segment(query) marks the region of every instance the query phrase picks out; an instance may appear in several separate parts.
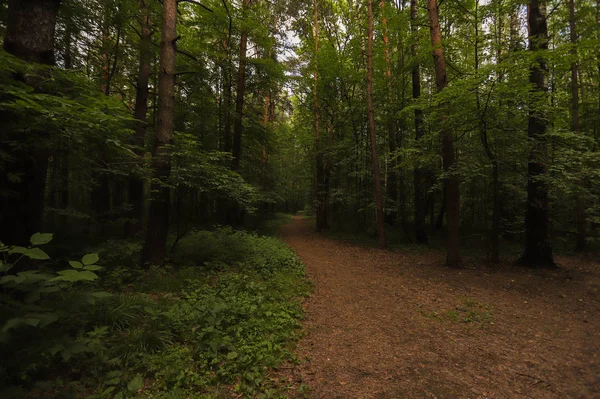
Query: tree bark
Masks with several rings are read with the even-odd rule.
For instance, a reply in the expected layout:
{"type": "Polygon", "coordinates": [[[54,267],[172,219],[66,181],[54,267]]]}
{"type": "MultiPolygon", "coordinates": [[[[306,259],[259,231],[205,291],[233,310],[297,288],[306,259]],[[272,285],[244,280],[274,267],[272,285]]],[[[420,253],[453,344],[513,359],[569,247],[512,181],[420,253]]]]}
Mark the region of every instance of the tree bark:
{"type": "MultiPolygon", "coordinates": [[[[571,63],[571,106],[572,128],[573,132],[578,135],[581,133],[579,110],[579,87],[578,76],[577,49],[578,37],[576,27],[575,0],[570,0],[568,5],[569,9],[570,40],[572,46],[571,51],[573,59],[571,63]]],[[[577,233],[575,250],[579,252],[585,252],[587,248],[587,221],[585,209],[585,203],[582,197],[582,192],[585,185],[583,178],[578,181],[578,191],[575,198],[576,206],[576,219],[577,233]]]]}
{"type": "MultiPolygon", "coordinates": [[[[427,244],[429,240],[426,227],[427,203],[427,172],[420,166],[416,166],[414,170],[414,225],[416,242],[419,244],[427,244]]],[[[412,96],[414,100],[418,100],[421,96],[420,67],[418,59],[418,0],[411,0],[411,29],[413,43],[411,45],[411,53],[413,58],[413,62],[411,70],[412,80],[412,96]]],[[[423,124],[423,110],[415,107],[414,112],[415,138],[419,142],[425,134],[423,124]]]]}
{"type": "Polygon", "coordinates": [[[368,0],[368,29],[367,52],[367,100],[369,127],[369,131],[371,148],[371,164],[374,182],[374,194],[379,243],[380,248],[386,248],[386,239],[383,206],[383,202],[379,161],[377,150],[377,141],[375,127],[373,101],[373,19],[372,0],[368,0]]]}
{"type": "Polygon", "coordinates": [[[152,195],[149,212],[147,233],[143,253],[142,262],[145,266],[164,263],[166,253],[166,244],[169,225],[170,195],[170,190],[167,186],[171,167],[171,158],[169,146],[172,142],[174,131],[174,110],[176,50],[177,31],[176,33],[177,5],[177,0],[163,0],[163,26],[160,51],[160,69],[158,93],[158,112],[155,136],[155,143],[153,149],[153,172],[152,195]]]}
{"type": "MultiPolygon", "coordinates": [[[[240,171],[241,165],[241,147],[243,128],[243,119],[244,101],[246,86],[245,82],[246,78],[247,48],[247,44],[248,34],[247,27],[243,26],[242,25],[240,41],[240,50],[238,72],[237,83],[236,102],[234,126],[232,155],[233,157],[233,170],[240,171]]],[[[249,0],[243,0],[243,7],[244,21],[241,22],[245,24],[245,19],[249,5],[249,0]]]]}
{"type": "Polygon", "coordinates": [[[392,96],[392,78],[390,64],[390,52],[388,28],[388,22],[385,13],[386,0],[380,0],[380,13],[382,17],[384,53],[385,67],[385,75],[387,90],[386,124],[387,124],[389,150],[390,157],[386,188],[387,196],[391,203],[391,207],[385,211],[385,220],[389,225],[393,226],[398,218],[398,175],[397,166],[398,162],[395,154],[398,146],[396,134],[396,121],[392,96]]]}
{"type": "Polygon", "coordinates": [[[545,161],[547,156],[547,149],[545,136],[547,128],[547,116],[544,110],[545,103],[540,98],[546,99],[548,95],[547,77],[548,73],[548,68],[542,52],[548,49],[548,35],[545,11],[547,7],[544,0],[530,0],[528,13],[529,29],[529,51],[538,52],[535,63],[530,67],[530,82],[533,87],[532,97],[530,106],[528,124],[528,136],[532,144],[528,166],[527,200],[525,221],[526,239],[524,251],[518,262],[522,265],[537,268],[548,268],[555,267],[549,235],[548,190],[547,184],[544,180],[546,173],[545,161]]]}
{"type": "MultiPolygon", "coordinates": [[[[447,253],[446,266],[455,268],[462,267],[462,261],[460,251],[460,203],[459,180],[455,170],[455,153],[452,132],[445,126],[446,122],[445,109],[446,105],[442,104],[443,111],[441,123],[441,131],[443,166],[445,174],[444,183],[446,212],[447,228],[447,253]]],[[[441,33],[437,0],[428,0],[427,4],[435,70],[436,86],[438,93],[447,87],[446,63],[441,40],[441,33]]]]}
{"type": "MultiPolygon", "coordinates": [[[[7,150],[14,156],[15,161],[7,165],[0,179],[0,187],[15,194],[4,197],[0,203],[0,241],[6,244],[16,244],[23,245],[28,243],[30,235],[41,230],[44,204],[44,195],[48,162],[48,154],[43,149],[32,153],[28,151],[19,151],[15,153],[11,150],[7,150]],[[8,174],[22,175],[20,181],[8,180],[8,174]]],[[[10,0],[8,4],[8,14],[3,46],[6,51],[25,61],[50,65],[55,65],[54,46],[55,26],[61,0],[10,0]]],[[[39,136],[40,140],[46,140],[46,133],[37,131],[29,134],[39,136]]],[[[27,77],[20,77],[26,82],[27,77]]]]}
{"type": "MultiPolygon", "coordinates": [[[[146,0],[140,0],[140,23],[139,62],[134,114],[135,122],[135,133],[132,141],[136,147],[136,154],[140,165],[143,160],[144,148],[146,135],[148,102],[149,92],[149,81],[151,73],[152,45],[151,38],[152,34],[150,16],[150,8],[146,0]]],[[[144,182],[142,178],[139,174],[132,174],[129,179],[128,198],[130,210],[128,221],[126,225],[126,235],[130,237],[138,233],[142,229],[142,224],[144,205],[144,182]]]]}
{"type": "Polygon", "coordinates": [[[327,206],[328,192],[328,180],[326,176],[326,172],[321,145],[320,137],[319,122],[318,82],[318,63],[319,41],[318,8],[317,0],[314,0],[313,4],[314,18],[315,61],[313,100],[313,112],[315,128],[316,170],[316,198],[317,202],[316,209],[316,230],[321,231],[328,228],[327,206]]]}
{"type": "MultiPolygon", "coordinates": [[[[492,226],[489,232],[489,246],[488,255],[490,263],[495,264],[499,263],[499,223],[500,219],[499,184],[499,167],[497,157],[490,145],[488,138],[488,132],[486,114],[486,110],[481,108],[481,100],[479,90],[477,87],[475,91],[477,110],[480,117],[480,124],[479,131],[482,144],[492,167],[492,177],[493,181],[492,198],[492,226]]],[[[479,0],[475,0],[475,37],[474,54],[475,72],[478,73],[480,64],[479,59],[479,42],[480,38],[479,31],[479,0]]],[[[499,56],[496,61],[499,62],[499,56]]],[[[499,81],[502,78],[498,77],[499,81]]]]}

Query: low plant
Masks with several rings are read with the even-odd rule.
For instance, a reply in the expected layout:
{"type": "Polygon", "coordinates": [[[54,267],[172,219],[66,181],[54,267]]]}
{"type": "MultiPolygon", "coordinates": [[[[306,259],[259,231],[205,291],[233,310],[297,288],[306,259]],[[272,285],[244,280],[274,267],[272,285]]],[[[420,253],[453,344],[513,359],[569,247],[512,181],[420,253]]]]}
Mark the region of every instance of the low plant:
{"type": "Polygon", "coordinates": [[[97,264],[99,257],[94,253],[83,256],[80,260],[68,262],[69,267],[56,271],[45,263],[51,258],[39,247],[51,242],[53,234],[32,234],[29,247],[0,245],[0,271],[3,275],[0,280],[0,386],[27,383],[32,374],[41,372],[58,358],[65,362],[70,360],[72,356],[90,350],[76,339],[81,324],[80,315],[85,312],[100,299],[106,298],[109,294],[91,290],[92,282],[98,278],[97,271],[103,268],[97,264]],[[16,271],[24,260],[28,261],[28,270],[16,271]]]}

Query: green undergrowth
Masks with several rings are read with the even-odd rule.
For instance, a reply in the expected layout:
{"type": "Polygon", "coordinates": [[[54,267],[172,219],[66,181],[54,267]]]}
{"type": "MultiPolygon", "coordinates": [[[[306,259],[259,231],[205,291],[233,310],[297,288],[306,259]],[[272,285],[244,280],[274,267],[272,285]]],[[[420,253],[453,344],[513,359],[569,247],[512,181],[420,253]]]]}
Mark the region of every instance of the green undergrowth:
{"type": "MultiPolygon", "coordinates": [[[[266,375],[283,362],[296,360],[291,348],[300,335],[301,300],[310,290],[303,266],[291,249],[277,239],[229,229],[221,229],[213,232],[199,231],[191,233],[179,243],[170,266],[145,270],[125,265],[108,267],[99,274],[102,287],[113,294],[80,314],[77,325],[72,326],[77,342],[86,348],[85,352],[67,360],[61,359],[46,363],[46,369],[12,378],[20,383],[21,390],[13,390],[12,397],[101,398],[177,398],[286,397],[285,387],[279,386],[266,375]]],[[[134,249],[125,244],[124,255],[134,249]]],[[[8,390],[1,397],[11,397],[8,390]]],[[[117,262],[118,257],[112,256],[111,262],[117,262]]]]}
{"type": "Polygon", "coordinates": [[[274,236],[278,235],[280,228],[285,225],[291,222],[293,215],[279,212],[274,215],[274,217],[269,219],[265,221],[262,225],[257,231],[258,233],[266,235],[274,236]]]}

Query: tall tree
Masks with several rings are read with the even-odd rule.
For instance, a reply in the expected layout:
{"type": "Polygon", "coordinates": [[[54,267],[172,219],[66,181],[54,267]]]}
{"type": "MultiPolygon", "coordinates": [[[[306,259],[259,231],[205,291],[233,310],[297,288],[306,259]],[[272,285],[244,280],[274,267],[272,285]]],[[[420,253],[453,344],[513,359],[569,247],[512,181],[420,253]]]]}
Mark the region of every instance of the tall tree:
{"type": "MultiPolygon", "coordinates": [[[[482,144],[485,152],[492,167],[492,226],[489,232],[489,252],[488,250],[489,261],[493,264],[499,263],[499,234],[500,210],[500,201],[499,197],[500,193],[499,165],[497,155],[490,144],[488,132],[488,122],[486,113],[486,109],[482,105],[480,90],[478,86],[475,91],[477,111],[480,116],[479,131],[482,144]]],[[[475,9],[474,22],[475,26],[474,55],[474,62],[475,72],[479,74],[480,64],[480,43],[481,39],[480,34],[480,7],[479,0],[475,0],[475,9]]],[[[501,30],[502,24],[498,15],[495,26],[497,30],[501,30]]],[[[500,63],[500,50],[497,51],[497,62],[500,63]]],[[[497,32],[497,36],[501,37],[501,32],[497,32]]],[[[501,46],[498,42],[498,50],[501,46]]],[[[498,80],[501,80],[501,76],[498,76],[498,80]]]]}
{"type": "Polygon", "coordinates": [[[172,143],[174,131],[174,121],[176,50],[177,32],[176,28],[177,18],[177,0],[163,0],[162,29],[160,52],[160,70],[158,86],[158,108],[157,123],[155,135],[155,142],[153,148],[153,163],[152,195],[149,212],[147,232],[143,253],[142,261],[143,265],[163,264],[166,254],[166,244],[169,225],[170,191],[168,184],[171,168],[170,144],[172,143]]]}
{"type": "MultiPolygon", "coordinates": [[[[396,120],[394,103],[393,102],[393,94],[390,53],[390,48],[388,26],[388,19],[386,15],[386,0],[380,0],[380,12],[382,20],[382,35],[384,47],[385,75],[387,90],[386,122],[388,134],[389,154],[389,167],[386,187],[387,195],[392,204],[391,208],[386,210],[385,214],[386,222],[391,225],[395,224],[397,218],[398,198],[398,170],[397,172],[398,158],[396,153],[397,147],[396,120]]],[[[402,223],[405,224],[405,219],[402,223]]]]}
{"type": "MultiPolygon", "coordinates": [[[[462,267],[462,262],[460,251],[460,202],[459,179],[455,169],[455,154],[453,136],[446,123],[446,104],[442,104],[441,132],[443,167],[445,175],[444,180],[445,201],[447,226],[447,254],[446,265],[449,267],[462,267]]],[[[428,0],[427,5],[435,71],[435,76],[437,92],[439,93],[447,87],[446,62],[442,45],[442,39],[439,18],[439,12],[437,0],[428,0]]]]}
{"type": "MultiPolygon", "coordinates": [[[[27,151],[7,152],[12,153],[14,161],[7,165],[7,169],[0,180],[0,186],[9,193],[0,202],[0,241],[9,244],[27,244],[30,235],[41,229],[43,209],[44,194],[48,164],[48,153],[38,144],[34,152],[27,151]],[[9,178],[9,174],[18,178],[9,178]]],[[[61,0],[10,0],[8,4],[8,17],[3,46],[6,51],[25,61],[49,65],[55,64],[54,46],[55,27],[61,0]]],[[[46,138],[45,132],[31,132],[27,139],[33,142],[43,142],[46,138]]],[[[21,77],[25,82],[35,86],[35,82],[28,82],[29,77],[21,77]]]]}
{"type": "MultiPolygon", "coordinates": [[[[426,229],[427,199],[427,174],[422,166],[416,165],[414,171],[414,219],[415,237],[418,244],[428,244],[428,237],[426,229]]],[[[418,57],[418,13],[419,7],[418,0],[411,0],[411,30],[412,36],[411,53],[413,58],[411,71],[412,79],[412,96],[414,100],[418,100],[421,95],[421,84],[420,67],[418,57]]],[[[423,110],[415,106],[414,113],[415,137],[418,143],[425,134],[423,124],[423,110]]]]}
{"type": "Polygon", "coordinates": [[[249,4],[249,0],[243,0],[242,10],[244,18],[242,22],[243,25],[241,29],[238,71],[235,114],[234,124],[232,153],[233,157],[233,169],[239,172],[241,165],[241,156],[243,125],[244,104],[246,87],[246,74],[247,52],[248,30],[246,18],[247,16],[249,4]]]}
{"type": "Polygon", "coordinates": [[[326,173],[321,145],[319,126],[319,103],[318,94],[319,76],[318,71],[319,57],[319,17],[317,0],[314,0],[313,5],[314,29],[314,45],[315,53],[314,57],[315,61],[313,97],[313,111],[315,134],[316,164],[316,197],[317,201],[316,218],[316,228],[318,232],[328,228],[327,207],[327,193],[328,191],[326,173]]]}
{"type": "Polygon", "coordinates": [[[528,9],[529,49],[535,56],[535,61],[530,68],[529,78],[532,88],[528,121],[528,137],[531,142],[531,146],[528,168],[527,197],[525,221],[526,236],[525,249],[519,260],[520,264],[531,267],[544,268],[555,267],[549,233],[548,194],[548,187],[545,179],[547,172],[546,168],[547,148],[545,135],[548,123],[545,107],[548,96],[548,86],[547,82],[548,68],[545,57],[549,42],[546,15],[546,2],[542,0],[530,0],[528,9]]]}
{"type": "Polygon", "coordinates": [[[372,0],[368,0],[368,24],[367,57],[367,107],[369,126],[369,132],[371,148],[371,165],[373,174],[374,194],[379,243],[380,248],[386,248],[386,241],[383,206],[383,199],[381,185],[381,175],[377,150],[377,140],[376,136],[374,112],[373,101],[373,11],[372,0]]]}
{"type": "MultiPolygon", "coordinates": [[[[139,58],[138,75],[136,85],[136,91],[134,115],[135,120],[135,133],[133,137],[133,143],[137,148],[137,154],[141,163],[143,154],[143,150],[146,134],[149,87],[149,81],[151,73],[152,47],[152,35],[150,15],[150,8],[146,0],[140,0],[140,22],[139,58]]],[[[128,199],[129,203],[130,211],[126,234],[130,236],[140,232],[144,206],[144,186],[143,179],[138,175],[133,174],[129,179],[128,199]]]]}
{"type": "MultiPolygon", "coordinates": [[[[571,126],[574,133],[578,135],[581,133],[579,97],[578,66],[577,58],[578,54],[577,48],[578,38],[576,26],[575,0],[569,0],[568,6],[569,10],[569,22],[570,34],[571,54],[573,58],[571,62],[571,126]]],[[[576,225],[577,229],[576,246],[576,250],[582,252],[586,250],[587,226],[587,221],[585,209],[585,203],[582,197],[580,190],[584,185],[583,180],[580,180],[577,194],[575,199],[576,205],[576,225]]]]}

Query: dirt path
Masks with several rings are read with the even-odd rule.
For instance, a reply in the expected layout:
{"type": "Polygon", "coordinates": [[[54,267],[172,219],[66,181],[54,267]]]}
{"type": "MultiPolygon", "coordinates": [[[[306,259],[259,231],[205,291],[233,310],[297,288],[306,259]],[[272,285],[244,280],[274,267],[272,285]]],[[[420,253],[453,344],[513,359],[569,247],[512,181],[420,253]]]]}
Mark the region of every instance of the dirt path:
{"type": "Polygon", "coordinates": [[[551,272],[529,271],[505,267],[500,270],[467,268],[461,271],[442,268],[443,255],[439,253],[421,255],[360,248],[313,233],[308,221],[296,216],[292,223],[282,229],[283,238],[305,262],[310,277],[315,284],[315,293],[306,303],[307,318],[305,322],[307,333],[299,348],[302,364],[288,371],[287,377],[296,384],[308,384],[312,389],[309,397],[322,398],[600,398],[600,264],[578,259],[559,259],[566,270],[551,272]]]}

